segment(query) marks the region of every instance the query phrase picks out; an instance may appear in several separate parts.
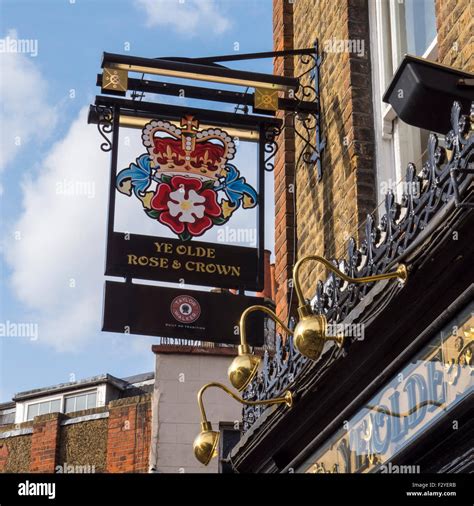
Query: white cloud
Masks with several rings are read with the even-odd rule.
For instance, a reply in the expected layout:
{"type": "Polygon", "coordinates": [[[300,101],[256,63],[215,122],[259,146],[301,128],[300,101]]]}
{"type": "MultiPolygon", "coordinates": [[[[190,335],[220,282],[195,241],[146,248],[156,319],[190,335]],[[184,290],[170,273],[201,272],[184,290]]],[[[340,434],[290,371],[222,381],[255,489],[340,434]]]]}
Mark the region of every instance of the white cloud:
{"type": "MultiPolygon", "coordinates": [[[[26,149],[30,141],[44,141],[53,130],[57,121],[57,110],[47,102],[47,82],[41,74],[33,58],[28,54],[8,52],[0,52],[0,95],[2,99],[2,107],[0,111],[0,172],[6,167],[22,149],[26,149]]],[[[5,38],[18,39],[16,30],[10,30],[5,38]]]]}
{"type": "Polygon", "coordinates": [[[51,344],[59,350],[71,350],[99,331],[102,309],[103,273],[104,263],[109,155],[100,151],[99,146],[101,140],[95,127],[87,124],[87,111],[84,107],[63,139],[54,145],[46,158],[42,161],[36,178],[27,180],[23,184],[23,210],[4,246],[5,257],[12,270],[11,286],[15,294],[26,309],[32,310],[38,315],[39,333],[39,342],[51,344]],[[15,230],[21,234],[19,240],[15,240],[15,230]],[[89,188],[89,192],[83,192],[84,188],[89,188]]]}
{"type": "Polygon", "coordinates": [[[195,36],[200,32],[206,34],[221,34],[228,30],[231,24],[229,19],[221,12],[215,0],[136,0],[136,5],[140,8],[144,10],[147,17],[146,24],[149,27],[162,26],[170,26],[181,34],[189,36],[195,36]]]}

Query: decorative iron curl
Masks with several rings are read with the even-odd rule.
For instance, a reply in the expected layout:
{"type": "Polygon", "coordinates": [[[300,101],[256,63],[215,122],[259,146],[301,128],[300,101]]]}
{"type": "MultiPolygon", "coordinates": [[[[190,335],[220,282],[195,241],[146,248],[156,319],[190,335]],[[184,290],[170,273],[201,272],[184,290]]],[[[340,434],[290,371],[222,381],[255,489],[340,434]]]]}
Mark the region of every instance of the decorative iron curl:
{"type": "Polygon", "coordinates": [[[302,159],[306,164],[310,165],[314,163],[315,159],[319,158],[320,154],[318,148],[312,140],[317,138],[315,134],[318,127],[318,118],[316,114],[310,113],[304,113],[298,112],[295,114],[294,129],[295,134],[304,142],[301,151],[302,155],[302,159]],[[298,126],[302,127],[302,133],[298,127],[298,126]]]}
{"type": "Polygon", "coordinates": [[[323,172],[322,159],[322,153],[325,147],[325,141],[321,133],[321,103],[319,91],[320,77],[320,69],[323,59],[319,52],[319,44],[317,39],[314,44],[314,53],[310,55],[301,55],[299,59],[301,65],[306,67],[298,77],[299,87],[296,93],[297,98],[300,102],[307,101],[317,102],[317,112],[313,113],[304,113],[297,109],[297,113],[295,119],[295,133],[303,142],[303,155],[301,158],[308,166],[317,168],[317,180],[321,181],[323,172]],[[303,132],[296,128],[298,124],[303,127],[303,132]]]}
{"type": "Polygon", "coordinates": [[[105,141],[100,145],[100,149],[105,152],[111,151],[112,147],[112,143],[107,134],[112,133],[113,127],[113,110],[111,107],[101,106],[96,106],[96,111],[98,115],[98,119],[97,128],[100,134],[105,141]]]}
{"type": "Polygon", "coordinates": [[[301,80],[307,76],[310,82],[314,80],[314,74],[317,69],[319,65],[319,56],[316,54],[312,54],[310,55],[300,55],[299,60],[301,65],[305,66],[309,66],[309,68],[305,69],[301,74],[297,76],[300,85],[296,92],[296,98],[300,100],[305,100],[314,101],[318,100],[318,93],[313,84],[302,84],[301,80]]]}
{"type": "Polygon", "coordinates": [[[264,170],[268,172],[272,172],[275,166],[274,163],[274,159],[278,151],[279,146],[276,140],[279,135],[280,135],[282,128],[278,127],[270,127],[265,129],[265,137],[264,150],[265,154],[264,161],[264,170]]]}

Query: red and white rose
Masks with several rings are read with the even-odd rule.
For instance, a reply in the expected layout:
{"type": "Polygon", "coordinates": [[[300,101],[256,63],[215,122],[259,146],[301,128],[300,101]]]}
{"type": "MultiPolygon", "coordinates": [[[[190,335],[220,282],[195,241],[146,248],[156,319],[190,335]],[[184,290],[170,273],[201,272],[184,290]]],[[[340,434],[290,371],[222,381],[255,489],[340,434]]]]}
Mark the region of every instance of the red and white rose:
{"type": "Polygon", "coordinates": [[[222,210],[217,201],[216,193],[213,189],[204,187],[203,182],[199,179],[180,176],[173,176],[169,182],[163,182],[158,185],[155,193],[150,202],[151,208],[160,212],[158,216],[159,221],[170,228],[175,234],[182,235],[199,236],[214,225],[214,220],[221,215],[222,210]]]}

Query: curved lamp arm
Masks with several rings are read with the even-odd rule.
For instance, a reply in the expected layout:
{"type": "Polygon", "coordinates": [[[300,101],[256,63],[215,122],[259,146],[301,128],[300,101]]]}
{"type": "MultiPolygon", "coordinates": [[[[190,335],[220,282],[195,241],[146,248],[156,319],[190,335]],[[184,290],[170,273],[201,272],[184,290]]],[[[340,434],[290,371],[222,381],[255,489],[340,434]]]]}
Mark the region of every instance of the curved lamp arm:
{"type": "Polygon", "coordinates": [[[247,308],[241,315],[240,321],[239,323],[241,344],[239,348],[239,353],[249,353],[250,351],[247,341],[246,334],[245,325],[247,316],[253,312],[257,311],[261,311],[267,314],[270,318],[281,326],[288,334],[292,334],[292,332],[284,323],[272,310],[265,306],[259,305],[255,305],[247,308]]]}
{"type": "Polygon", "coordinates": [[[198,434],[193,443],[193,451],[196,459],[204,465],[208,465],[211,459],[217,455],[217,451],[219,439],[219,431],[214,431],[211,424],[207,419],[202,399],[203,394],[205,390],[211,387],[220,388],[235,400],[246,405],[253,405],[262,404],[266,405],[277,404],[285,404],[291,408],[293,401],[292,392],[286,391],[284,396],[272,399],[259,401],[248,401],[238,396],[223,384],[215,382],[211,382],[203,386],[199,391],[197,395],[198,404],[201,414],[201,432],[198,434]]]}
{"type": "Polygon", "coordinates": [[[391,272],[356,278],[352,278],[337,268],[329,261],[323,257],[315,255],[311,255],[298,260],[294,266],[293,271],[293,279],[296,293],[298,298],[299,306],[303,307],[307,306],[299,281],[299,274],[301,266],[305,263],[310,260],[322,263],[324,265],[330,270],[335,273],[346,282],[357,283],[363,283],[394,278],[398,278],[403,282],[405,282],[408,276],[406,267],[404,264],[400,264],[396,270],[391,272]]]}
{"type": "Polygon", "coordinates": [[[290,391],[286,391],[284,396],[266,400],[254,401],[249,401],[242,398],[237,395],[224,385],[217,382],[210,382],[203,386],[198,392],[197,397],[199,407],[201,415],[201,423],[203,430],[208,430],[209,424],[206,415],[202,399],[204,392],[211,387],[220,388],[235,400],[245,405],[266,405],[281,404],[285,403],[288,407],[292,407],[293,401],[293,397],[290,391]]]}

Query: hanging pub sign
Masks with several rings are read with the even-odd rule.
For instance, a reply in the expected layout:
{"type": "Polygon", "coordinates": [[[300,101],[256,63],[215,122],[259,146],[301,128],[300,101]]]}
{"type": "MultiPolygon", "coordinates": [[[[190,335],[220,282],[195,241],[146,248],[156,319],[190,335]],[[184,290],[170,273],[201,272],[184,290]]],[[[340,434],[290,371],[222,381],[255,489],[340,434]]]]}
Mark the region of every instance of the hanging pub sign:
{"type": "MultiPolygon", "coordinates": [[[[114,332],[146,335],[232,344],[240,344],[239,321],[241,314],[247,307],[257,304],[262,304],[263,298],[222,293],[216,293],[138,284],[106,281],[105,290],[105,300],[102,330],[114,332]]],[[[264,341],[264,314],[255,312],[250,315],[247,321],[249,345],[262,346],[264,341]]]]}
{"type": "Polygon", "coordinates": [[[108,233],[105,275],[113,276],[257,291],[263,288],[264,230],[264,172],[276,150],[275,136],[278,132],[280,121],[274,118],[210,111],[99,96],[91,110],[89,121],[97,123],[112,152],[109,204],[108,233]],[[111,142],[103,133],[112,131],[111,142]]]}

